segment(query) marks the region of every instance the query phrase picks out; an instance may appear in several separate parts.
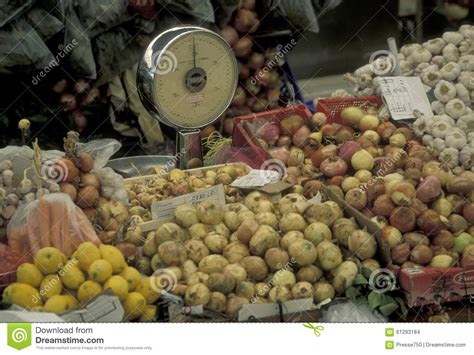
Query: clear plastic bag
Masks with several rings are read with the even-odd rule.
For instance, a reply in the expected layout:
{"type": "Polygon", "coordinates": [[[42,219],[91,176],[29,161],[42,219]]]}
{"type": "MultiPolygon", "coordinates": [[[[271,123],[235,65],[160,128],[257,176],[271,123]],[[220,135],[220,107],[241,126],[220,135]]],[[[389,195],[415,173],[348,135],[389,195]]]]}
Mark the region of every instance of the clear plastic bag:
{"type": "Polygon", "coordinates": [[[121,148],[121,143],[114,139],[98,139],[100,140],[95,140],[85,143],[77,143],[77,149],[78,153],[88,153],[92,155],[94,159],[94,167],[93,171],[95,172],[104,167],[112,156],[121,148]]]}
{"type": "Polygon", "coordinates": [[[44,196],[37,200],[20,206],[13,216],[8,225],[7,231],[8,243],[12,251],[19,256],[32,258],[42,247],[54,247],[60,250],[69,258],[82,242],[89,241],[95,244],[100,244],[100,240],[90,222],[82,210],[76,206],[69,196],[63,193],[53,193],[44,196]]]}
{"type": "Polygon", "coordinates": [[[379,314],[375,314],[372,312],[367,304],[356,304],[351,301],[342,301],[338,303],[331,304],[328,310],[323,312],[323,317],[321,321],[331,323],[373,323],[388,322],[385,318],[379,314]]]}

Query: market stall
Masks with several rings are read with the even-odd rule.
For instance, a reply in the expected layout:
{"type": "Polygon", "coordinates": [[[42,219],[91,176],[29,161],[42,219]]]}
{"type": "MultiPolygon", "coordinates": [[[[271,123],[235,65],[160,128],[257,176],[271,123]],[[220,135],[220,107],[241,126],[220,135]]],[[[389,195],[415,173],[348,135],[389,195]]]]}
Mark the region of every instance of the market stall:
{"type": "MultiPolygon", "coordinates": [[[[363,322],[471,320],[474,262],[474,116],[471,105],[474,95],[474,27],[467,24],[425,42],[405,45],[371,58],[370,63],[345,76],[352,89],[335,90],[331,98],[317,98],[305,103],[280,59],[282,48],[259,51],[248,35],[256,31],[260,23],[253,1],[242,1],[226,19],[219,33],[197,26],[179,26],[162,33],[148,45],[136,75],[137,95],[149,118],[169,127],[178,136],[175,154],[159,158],[113,161],[122,144],[114,139],[83,140],[78,131],[70,130],[62,137],[62,149],[45,149],[38,140],[29,142],[33,127],[27,117],[17,124],[24,144],[0,148],[0,291],[2,295],[0,319],[10,321],[38,319],[75,322],[314,322],[363,322]]],[[[79,89],[86,99],[93,94],[93,87],[79,89]]]]}

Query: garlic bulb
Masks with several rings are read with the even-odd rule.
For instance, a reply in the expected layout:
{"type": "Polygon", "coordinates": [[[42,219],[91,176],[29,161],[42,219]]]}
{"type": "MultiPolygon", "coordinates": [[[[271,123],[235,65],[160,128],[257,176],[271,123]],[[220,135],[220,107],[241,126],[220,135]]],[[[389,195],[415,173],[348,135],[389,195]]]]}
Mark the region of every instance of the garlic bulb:
{"type": "Polygon", "coordinates": [[[457,149],[453,148],[446,148],[441,152],[439,156],[439,160],[443,163],[444,163],[451,168],[458,166],[459,162],[459,152],[457,149]]]}
{"type": "Polygon", "coordinates": [[[459,161],[464,169],[469,169],[473,167],[474,165],[474,148],[469,146],[464,146],[461,150],[459,154],[459,161]]]}
{"type": "Polygon", "coordinates": [[[452,129],[446,134],[445,138],[446,146],[450,148],[455,148],[459,150],[467,144],[467,141],[466,136],[463,131],[462,131],[458,129],[452,129]]]}
{"type": "Polygon", "coordinates": [[[465,105],[464,102],[459,99],[453,99],[448,102],[447,102],[445,107],[447,116],[448,114],[452,119],[457,119],[462,116],[466,113],[465,109],[465,105]]]}

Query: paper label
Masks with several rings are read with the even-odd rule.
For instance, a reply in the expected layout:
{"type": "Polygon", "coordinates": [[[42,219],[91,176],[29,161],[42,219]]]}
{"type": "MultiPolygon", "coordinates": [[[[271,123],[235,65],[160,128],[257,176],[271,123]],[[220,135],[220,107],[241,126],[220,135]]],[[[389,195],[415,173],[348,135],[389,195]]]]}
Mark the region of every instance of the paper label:
{"type": "Polygon", "coordinates": [[[222,205],[226,204],[225,203],[225,194],[223,185],[219,184],[210,188],[176,197],[171,199],[161,201],[153,202],[151,206],[152,218],[154,220],[159,220],[172,218],[174,215],[174,211],[176,207],[182,204],[189,203],[195,205],[204,200],[210,200],[218,202],[222,205]]]}
{"type": "Polygon", "coordinates": [[[398,76],[396,77],[383,77],[380,81],[381,88],[384,101],[388,107],[392,118],[396,120],[412,119],[415,117],[413,113],[415,109],[419,111],[426,117],[432,117],[433,113],[424,86],[419,77],[406,77],[398,76]]]}
{"type": "Polygon", "coordinates": [[[240,188],[244,187],[248,188],[249,187],[262,187],[270,183],[280,181],[281,177],[281,173],[277,171],[271,170],[267,170],[253,169],[246,175],[241,177],[234,180],[231,186],[236,187],[240,187],[240,188]]]}

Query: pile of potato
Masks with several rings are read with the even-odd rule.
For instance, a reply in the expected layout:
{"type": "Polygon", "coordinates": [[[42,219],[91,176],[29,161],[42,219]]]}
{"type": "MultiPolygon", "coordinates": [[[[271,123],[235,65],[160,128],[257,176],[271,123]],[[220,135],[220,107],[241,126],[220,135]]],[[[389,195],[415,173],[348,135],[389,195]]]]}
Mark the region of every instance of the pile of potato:
{"type": "Polygon", "coordinates": [[[343,218],[343,212],[337,204],[331,201],[312,204],[302,195],[295,193],[286,194],[278,203],[274,204],[266,194],[256,191],[247,195],[242,203],[228,204],[224,206],[212,201],[204,201],[195,206],[184,204],[176,207],[174,220],[163,224],[155,231],[149,232],[142,250],[144,256],[138,260],[136,266],[142,273],[150,275],[160,287],[173,294],[183,297],[188,305],[203,305],[208,309],[225,314],[230,318],[236,317],[241,306],[248,303],[283,302],[293,299],[314,298],[315,304],[343,293],[352,283],[362,265],[372,270],[380,268],[377,261],[372,259],[376,252],[377,245],[374,237],[357,226],[352,219],[343,218]]]}

